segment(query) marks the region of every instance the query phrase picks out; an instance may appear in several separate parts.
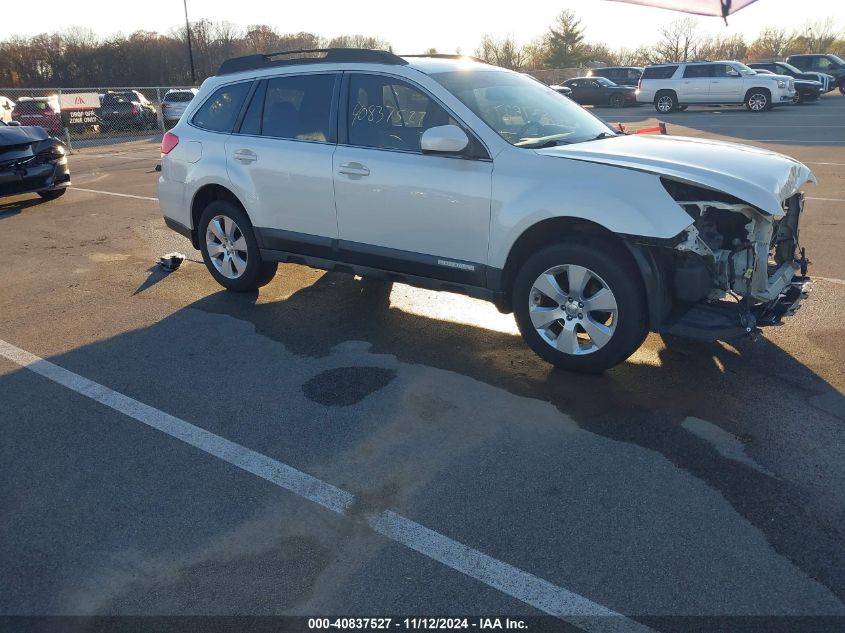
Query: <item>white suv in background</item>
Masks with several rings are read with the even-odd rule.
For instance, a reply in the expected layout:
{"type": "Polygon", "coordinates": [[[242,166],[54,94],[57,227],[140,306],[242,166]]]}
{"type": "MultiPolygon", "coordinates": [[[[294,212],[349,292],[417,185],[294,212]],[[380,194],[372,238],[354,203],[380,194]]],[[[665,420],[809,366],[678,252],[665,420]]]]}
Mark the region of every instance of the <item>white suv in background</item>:
{"type": "Polygon", "coordinates": [[[650,330],[713,340],[748,334],[759,325],[776,323],[801,299],[807,261],[798,243],[804,183],[815,180],[809,169],[793,159],[765,150],[700,139],[623,134],[545,85],[521,74],[455,56],[397,56],[385,51],[327,49],[322,57],[291,58],[289,53],[230,59],[204,84],[180,121],[163,139],[159,199],[167,225],[191,239],[215,280],[231,291],[253,291],[271,281],[281,261],[455,292],[490,300],[503,312],[512,312],[526,342],[541,358],[566,369],[597,372],[619,363],[636,350],[650,330]]]}
{"type": "Polygon", "coordinates": [[[793,103],[797,95],[792,77],[779,75],[758,74],[752,69],[737,61],[719,61],[715,62],[692,62],[654,65],[645,68],[640,81],[637,100],[642,103],[653,103],[657,111],[664,114],[677,110],[684,110],[689,105],[735,105],[744,104],[748,110],[756,112],[766,111],[776,105],[793,103]]]}

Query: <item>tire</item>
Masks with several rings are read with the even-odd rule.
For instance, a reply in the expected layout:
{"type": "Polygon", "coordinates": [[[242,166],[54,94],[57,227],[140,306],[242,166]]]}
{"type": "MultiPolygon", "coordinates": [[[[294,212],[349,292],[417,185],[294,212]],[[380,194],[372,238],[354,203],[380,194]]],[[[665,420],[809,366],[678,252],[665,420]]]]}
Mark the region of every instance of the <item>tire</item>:
{"type": "Polygon", "coordinates": [[[64,188],[46,191],[38,192],[39,196],[46,201],[54,200],[64,195],[67,189],[64,188]]]}
{"type": "Polygon", "coordinates": [[[636,266],[616,244],[600,237],[563,242],[544,248],[527,259],[522,265],[513,283],[512,300],[516,322],[528,346],[540,357],[558,368],[587,373],[599,373],[622,362],[641,345],[647,333],[646,299],[642,281],[636,271],[636,266]],[[603,308],[613,307],[611,311],[588,310],[591,299],[603,308]],[[571,287],[579,278],[586,281],[581,291],[571,287]]]}
{"type": "Polygon", "coordinates": [[[610,96],[608,103],[609,107],[620,108],[624,107],[624,100],[623,95],[615,94],[610,96]]]}
{"type": "Polygon", "coordinates": [[[754,112],[761,112],[769,110],[772,106],[771,97],[771,93],[766,89],[752,89],[747,92],[745,99],[745,105],[747,110],[754,112]]]}
{"type": "Polygon", "coordinates": [[[843,79],[839,84],[839,90],[841,94],[845,95],[845,79],[843,79]]]}
{"type": "Polygon", "coordinates": [[[268,284],[274,277],[278,266],[278,262],[263,262],[251,223],[246,213],[238,206],[225,200],[214,200],[204,209],[198,224],[198,239],[204,262],[212,276],[219,284],[228,290],[239,292],[253,291],[268,284]],[[213,255],[208,252],[212,246],[215,251],[213,255]],[[214,228],[208,229],[214,220],[214,228]],[[239,266],[237,262],[243,262],[243,267],[239,266]]]}
{"type": "Polygon", "coordinates": [[[654,104],[656,110],[662,114],[666,114],[676,110],[678,106],[676,93],[674,91],[666,90],[662,90],[655,95],[654,104]]]}

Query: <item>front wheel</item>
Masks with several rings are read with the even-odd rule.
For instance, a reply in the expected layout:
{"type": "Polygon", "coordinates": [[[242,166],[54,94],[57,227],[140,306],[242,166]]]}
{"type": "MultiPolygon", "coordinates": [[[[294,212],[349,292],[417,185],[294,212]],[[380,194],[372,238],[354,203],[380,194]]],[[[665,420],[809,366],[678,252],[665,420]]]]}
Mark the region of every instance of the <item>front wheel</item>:
{"type": "Polygon", "coordinates": [[[602,239],[564,242],[545,248],[529,258],[521,267],[514,282],[512,301],[516,322],[525,341],[540,357],[559,368],[589,373],[597,373],[621,363],[640,346],[647,332],[646,305],[643,286],[632,262],[628,261],[617,245],[602,239]]]}
{"type": "Polygon", "coordinates": [[[624,107],[624,100],[623,95],[615,94],[610,96],[609,100],[609,104],[611,107],[618,108],[624,107]]]}
{"type": "Polygon", "coordinates": [[[746,96],[745,103],[747,110],[754,112],[762,112],[771,108],[771,97],[769,92],[764,89],[750,90],[746,96]]]}
{"type": "Polygon", "coordinates": [[[226,289],[238,292],[252,291],[269,283],[275,274],[278,266],[278,262],[263,262],[251,223],[243,210],[230,202],[222,200],[215,200],[208,205],[202,213],[198,227],[199,242],[203,259],[209,271],[217,282],[226,289]]]}

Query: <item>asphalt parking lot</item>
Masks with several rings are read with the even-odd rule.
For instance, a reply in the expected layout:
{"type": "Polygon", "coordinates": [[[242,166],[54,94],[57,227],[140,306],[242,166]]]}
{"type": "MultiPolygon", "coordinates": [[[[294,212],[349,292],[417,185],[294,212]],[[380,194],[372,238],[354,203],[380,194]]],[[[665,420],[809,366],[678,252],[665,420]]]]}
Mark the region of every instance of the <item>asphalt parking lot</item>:
{"type": "MultiPolygon", "coordinates": [[[[260,294],[234,295],[217,287],[189,243],[163,226],[156,200],[158,146],[152,140],[85,148],[70,157],[74,188],[54,203],[27,195],[0,201],[3,265],[0,293],[0,615],[556,615],[579,631],[779,630],[759,616],[794,616],[790,630],[845,630],[845,258],[845,96],[830,94],[817,103],[754,114],[739,110],[692,109],[663,117],[671,133],[740,141],[786,153],[808,164],[820,182],[809,188],[802,235],[815,281],[811,297],[793,318],[754,341],[703,344],[652,335],[629,361],[597,378],[551,370],[522,343],[512,319],[482,302],[287,264],[260,294]],[[158,256],[177,249],[190,258],[177,272],[165,276],[154,264],[158,256]],[[713,628],[722,618],[732,618],[729,630],[713,628]]],[[[656,123],[653,108],[595,109],[601,117],[636,128],[656,123]]]]}

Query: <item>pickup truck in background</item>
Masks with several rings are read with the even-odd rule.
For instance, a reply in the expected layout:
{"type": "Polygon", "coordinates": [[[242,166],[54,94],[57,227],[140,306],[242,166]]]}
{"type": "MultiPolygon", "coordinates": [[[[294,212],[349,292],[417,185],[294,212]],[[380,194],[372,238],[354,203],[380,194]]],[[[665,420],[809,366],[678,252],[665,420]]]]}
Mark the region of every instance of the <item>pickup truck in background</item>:
{"type": "Polygon", "coordinates": [[[840,92],[845,95],[845,61],[836,55],[832,54],[798,54],[789,56],[786,60],[787,63],[792,65],[804,72],[813,72],[824,73],[833,76],[840,92]]]}

